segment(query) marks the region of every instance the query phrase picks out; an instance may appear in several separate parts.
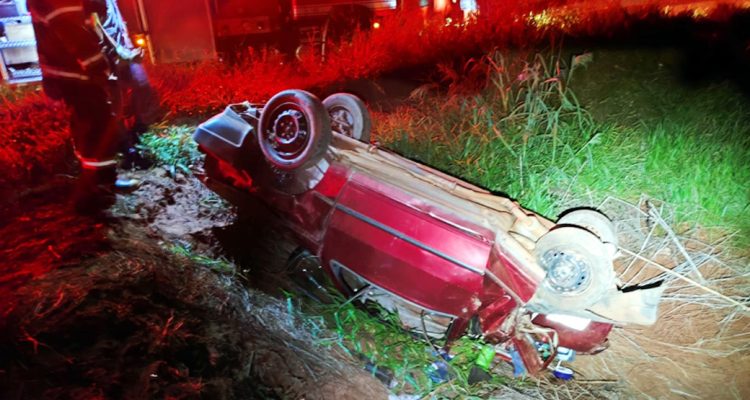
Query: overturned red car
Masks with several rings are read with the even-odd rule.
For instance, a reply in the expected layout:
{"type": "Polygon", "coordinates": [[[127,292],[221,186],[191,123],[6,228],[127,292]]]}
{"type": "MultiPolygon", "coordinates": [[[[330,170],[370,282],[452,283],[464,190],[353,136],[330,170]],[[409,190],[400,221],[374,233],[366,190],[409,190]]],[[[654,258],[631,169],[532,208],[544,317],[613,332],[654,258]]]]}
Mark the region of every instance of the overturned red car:
{"type": "Polygon", "coordinates": [[[541,343],[591,354],[607,348],[607,337],[614,324],[653,324],[661,291],[657,288],[621,291],[612,265],[618,249],[614,226],[606,216],[590,208],[571,211],[554,223],[520,207],[517,203],[370,144],[370,117],[363,102],[351,94],[335,94],[322,101],[305,91],[289,90],[277,94],[265,104],[237,103],[199,126],[193,137],[206,156],[206,185],[232,202],[247,195],[262,201],[284,221],[301,248],[312,254],[340,291],[363,302],[372,301],[397,314],[405,327],[436,338],[454,339],[471,331],[478,333],[501,354],[516,352],[530,374],[543,370],[553,357],[542,359],[536,348],[541,343]]]}

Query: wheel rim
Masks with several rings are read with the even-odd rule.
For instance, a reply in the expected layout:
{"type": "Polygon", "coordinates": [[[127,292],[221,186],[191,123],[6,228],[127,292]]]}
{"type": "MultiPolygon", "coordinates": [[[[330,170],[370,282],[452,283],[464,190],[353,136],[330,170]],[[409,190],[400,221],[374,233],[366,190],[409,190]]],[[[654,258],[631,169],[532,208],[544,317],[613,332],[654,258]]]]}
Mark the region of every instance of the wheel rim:
{"type": "Polygon", "coordinates": [[[331,119],[331,124],[332,130],[341,134],[345,135],[349,137],[354,137],[354,116],[346,108],[342,107],[334,107],[329,110],[329,114],[331,119]]]}
{"type": "Polygon", "coordinates": [[[288,162],[296,161],[305,151],[308,148],[310,140],[309,129],[310,123],[300,108],[292,103],[286,103],[279,106],[277,109],[282,111],[275,113],[274,122],[264,134],[264,137],[269,149],[274,156],[279,159],[288,162]]]}
{"type": "Polygon", "coordinates": [[[545,278],[540,292],[546,303],[554,308],[562,310],[577,310],[591,306],[601,300],[607,291],[614,287],[616,283],[612,264],[605,246],[596,235],[580,227],[564,226],[552,230],[538,240],[535,252],[539,264],[545,271],[545,278]],[[561,296],[566,299],[561,302],[561,296]]]}
{"type": "Polygon", "coordinates": [[[591,268],[581,256],[574,252],[553,249],[546,252],[541,259],[541,263],[546,267],[547,273],[547,277],[546,282],[552,289],[561,294],[566,295],[577,294],[584,291],[590,283],[591,277],[591,268]]]}

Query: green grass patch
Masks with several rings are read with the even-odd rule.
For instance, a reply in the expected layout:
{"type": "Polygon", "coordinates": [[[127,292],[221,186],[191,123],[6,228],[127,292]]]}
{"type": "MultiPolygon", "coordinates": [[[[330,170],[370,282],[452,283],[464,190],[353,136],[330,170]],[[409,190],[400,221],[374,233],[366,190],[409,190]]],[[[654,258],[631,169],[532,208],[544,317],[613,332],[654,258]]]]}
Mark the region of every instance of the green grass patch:
{"type": "Polygon", "coordinates": [[[157,164],[169,169],[171,172],[180,171],[186,174],[190,174],[190,167],[202,159],[202,155],[199,151],[195,142],[191,137],[196,127],[181,125],[167,126],[157,127],[142,136],[140,140],[139,149],[144,152],[155,160],[157,164]]]}
{"type": "MultiPolygon", "coordinates": [[[[301,316],[303,321],[310,321],[311,331],[319,331],[319,326],[326,326],[334,334],[319,338],[321,344],[328,347],[339,347],[356,359],[363,363],[374,375],[376,369],[390,375],[395,383],[394,392],[405,392],[424,396],[429,394],[438,398],[483,398],[499,385],[508,384],[508,380],[504,376],[494,375],[491,380],[473,385],[468,384],[469,373],[483,347],[487,345],[480,340],[464,337],[452,344],[450,354],[454,357],[448,363],[451,379],[446,382],[435,382],[430,378],[432,363],[443,360],[435,351],[445,343],[433,339],[427,340],[424,336],[404,330],[396,315],[374,305],[365,308],[346,300],[332,289],[330,292],[333,302],[329,304],[317,304],[309,305],[301,316]]],[[[293,297],[289,295],[288,302],[292,303],[293,297]]],[[[294,311],[294,305],[289,308],[294,311]]]]}
{"type": "Polygon", "coordinates": [[[623,59],[608,60],[604,57],[577,59],[566,68],[552,57],[538,56],[509,61],[499,54],[488,55],[481,63],[486,66],[485,88],[475,95],[450,94],[428,97],[400,112],[385,116],[378,130],[385,145],[403,154],[520,201],[524,206],[552,218],[570,206],[595,206],[608,195],[635,201],[643,194],[666,202],[675,208],[677,221],[685,226],[701,225],[721,234],[736,234],[735,243],[741,247],[750,243],[750,169],[750,114],[747,100],[728,83],[699,88],[685,88],[669,74],[669,66],[643,73],[648,80],[628,88],[617,86],[611,72],[616,71],[627,85],[639,77],[629,77],[623,59]],[[566,81],[580,84],[582,93],[600,98],[580,97],[593,111],[581,105],[566,81]],[[604,69],[602,81],[597,81],[596,68],[604,69]]]}
{"type": "Polygon", "coordinates": [[[167,247],[170,252],[179,256],[184,257],[197,264],[208,268],[216,272],[224,274],[236,274],[236,269],[235,265],[223,257],[215,258],[200,254],[192,250],[190,246],[181,244],[174,244],[167,247]]]}

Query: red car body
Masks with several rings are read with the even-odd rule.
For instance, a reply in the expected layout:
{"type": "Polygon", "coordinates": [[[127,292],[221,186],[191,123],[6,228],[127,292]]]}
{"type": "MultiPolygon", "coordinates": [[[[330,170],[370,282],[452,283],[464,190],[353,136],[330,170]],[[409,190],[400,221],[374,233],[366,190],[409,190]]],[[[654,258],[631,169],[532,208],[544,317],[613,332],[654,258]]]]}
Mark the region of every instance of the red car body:
{"type": "Polygon", "coordinates": [[[406,314],[405,309],[448,328],[444,333],[449,340],[462,336],[475,321],[486,341],[493,343],[506,343],[508,349],[518,351],[527,369],[533,373],[542,369],[544,362],[536,352],[536,341],[546,341],[584,353],[595,353],[606,348],[606,338],[613,326],[607,319],[599,322],[586,320],[583,327],[556,322],[526,308],[543,285],[545,272],[529,248],[555,224],[522,208],[513,202],[432,169],[366,143],[335,133],[325,156],[314,165],[301,171],[281,171],[267,165],[258,146],[257,122],[261,111],[247,104],[229,108],[200,127],[194,137],[208,157],[206,170],[210,187],[230,200],[239,195],[256,197],[274,210],[294,234],[299,245],[318,257],[321,265],[342,292],[352,295],[358,290],[346,277],[351,276],[364,287],[392,296],[399,305],[399,314],[406,314]]]}

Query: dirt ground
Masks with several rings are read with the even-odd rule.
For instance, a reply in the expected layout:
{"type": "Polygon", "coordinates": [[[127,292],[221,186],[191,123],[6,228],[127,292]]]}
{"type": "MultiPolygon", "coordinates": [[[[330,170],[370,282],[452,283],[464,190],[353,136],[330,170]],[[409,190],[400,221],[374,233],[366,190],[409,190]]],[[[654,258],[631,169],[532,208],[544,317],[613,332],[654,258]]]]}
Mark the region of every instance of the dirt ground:
{"type": "Polygon", "coordinates": [[[387,398],[387,389],[344,355],[317,346],[282,302],[239,283],[241,271],[218,271],[167,250],[172,246],[198,243],[210,250],[214,231],[230,225],[234,214],[194,178],[174,177],[160,169],[140,174],[145,183],[133,196],[121,197],[105,218],[74,215],[68,205],[70,178],[58,177],[41,186],[5,194],[0,215],[0,399],[175,398],[304,398],[308,399],[387,398]]]}
{"type": "MultiPolygon", "coordinates": [[[[606,201],[603,208],[609,215],[615,217],[621,248],[629,249],[694,281],[666,280],[667,288],[663,294],[656,324],[644,327],[636,326],[616,327],[609,337],[611,347],[600,355],[579,357],[573,365],[581,382],[589,381],[595,384],[606,384],[610,382],[626,382],[631,393],[637,398],[676,399],[750,399],[750,316],[747,312],[746,298],[750,284],[746,271],[747,259],[732,255],[723,241],[708,236],[699,228],[669,233],[659,228],[655,222],[661,218],[670,219],[668,206],[652,213],[653,218],[644,219],[642,212],[646,203],[630,205],[618,200],[606,201]],[[721,298],[709,290],[717,292],[727,298],[721,298]],[[745,309],[735,303],[730,300],[743,304],[745,309]]],[[[615,262],[620,278],[640,282],[652,277],[665,279],[660,270],[624,254],[615,262]]]]}
{"type": "MultiPolygon", "coordinates": [[[[286,281],[267,273],[283,263],[283,253],[291,251],[263,220],[241,217],[194,177],[159,169],[135,173],[145,183],[133,195],[121,196],[104,218],[75,215],[68,204],[71,177],[57,176],[43,184],[3,193],[0,215],[0,398],[19,399],[160,398],[181,399],[204,398],[388,398],[388,390],[347,355],[320,347],[283,302],[267,294],[289,289],[286,281]],[[216,266],[177,253],[176,248],[235,261],[216,266]],[[279,249],[262,242],[249,247],[259,235],[281,245],[279,249]]],[[[494,398],[686,398],[749,398],[748,316],[729,314],[725,303],[685,304],[679,296],[705,300],[701,291],[690,288],[667,292],[673,299],[662,304],[658,324],[647,328],[619,327],[610,335],[611,348],[599,355],[579,357],[573,365],[578,377],[567,384],[544,379],[522,383],[523,390],[501,387],[492,391],[494,398]]],[[[707,279],[719,278],[727,295],[743,295],[748,279],[725,280],[732,272],[709,265],[703,267],[707,279]]],[[[671,267],[678,260],[664,245],[656,259],[671,267]]],[[[621,209],[609,212],[627,221],[628,217],[621,209]]],[[[633,235],[621,227],[621,235],[633,235]]]]}

